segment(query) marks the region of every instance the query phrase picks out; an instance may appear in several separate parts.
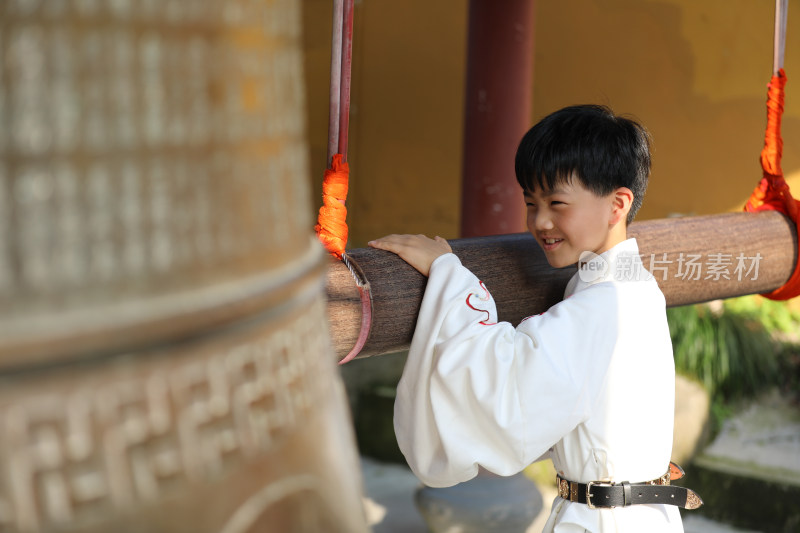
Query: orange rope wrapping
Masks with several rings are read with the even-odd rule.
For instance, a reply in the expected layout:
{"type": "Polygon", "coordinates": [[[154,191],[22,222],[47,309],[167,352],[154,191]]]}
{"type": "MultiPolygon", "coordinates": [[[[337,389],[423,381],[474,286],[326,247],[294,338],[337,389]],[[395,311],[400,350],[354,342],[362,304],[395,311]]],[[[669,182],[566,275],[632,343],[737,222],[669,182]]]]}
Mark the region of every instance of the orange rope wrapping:
{"type": "Polygon", "coordinates": [[[341,259],[346,247],[348,236],[348,228],[346,222],[347,211],[345,204],[348,190],[349,172],[349,166],[347,162],[342,162],[343,154],[335,154],[332,159],[331,167],[325,170],[322,187],[323,191],[323,206],[319,208],[318,221],[315,228],[318,238],[329,252],[337,258],[341,259]]]}
{"type": "MultiPolygon", "coordinates": [[[[755,212],[769,210],[776,210],[789,217],[795,224],[800,236],[800,201],[794,199],[784,178],[781,163],[783,143],[781,136],[781,122],[784,106],[784,88],[787,80],[784,70],[780,69],[777,75],[773,75],[768,86],[767,107],[767,123],[764,146],[761,152],[761,164],[763,171],[763,176],[744,207],[746,212],[755,212]]],[[[800,295],[800,251],[794,271],[787,282],[777,289],[762,296],[775,300],[786,300],[800,295]]]]}

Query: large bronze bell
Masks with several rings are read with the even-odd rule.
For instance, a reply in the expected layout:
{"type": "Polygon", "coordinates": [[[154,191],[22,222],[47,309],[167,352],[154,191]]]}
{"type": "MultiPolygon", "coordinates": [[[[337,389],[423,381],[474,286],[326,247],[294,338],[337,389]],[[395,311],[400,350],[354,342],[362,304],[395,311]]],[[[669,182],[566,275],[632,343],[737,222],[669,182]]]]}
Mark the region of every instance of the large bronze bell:
{"type": "Polygon", "coordinates": [[[351,424],[328,336],[323,275],[327,257],[312,235],[300,41],[300,0],[2,0],[0,10],[0,532],[357,532],[366,530],[360,497],[361,483],[351,424]]]}

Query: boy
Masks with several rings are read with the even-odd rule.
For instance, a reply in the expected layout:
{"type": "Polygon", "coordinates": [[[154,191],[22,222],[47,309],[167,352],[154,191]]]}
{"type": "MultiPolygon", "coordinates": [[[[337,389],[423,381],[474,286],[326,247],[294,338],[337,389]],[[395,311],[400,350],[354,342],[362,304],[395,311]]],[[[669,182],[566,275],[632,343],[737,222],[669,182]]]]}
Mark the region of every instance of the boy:
{"type": "Polygon", "coordinates": [[[642,265],[635,239],[627,239],[626,229],[641,204],[650,170],[649,139],[643,127],[600,106],[573,106],[548,115],[522,138],[514,166],[527,207],[527,226],[554,268],[578,264],[578,270],[567,286],[564,300],[540,315],[527,318],[516,327],[498,322],[494,301],[478,279],[461,264],[444,239],[395,234],[370,242],[370,246],[392,251],[429,278],[405,369],[398,387],[395,408],[395,428],[399,445],[416,475],[429,486],[448,486],[474,478],[480,466],[499,475],[512,475],[539,459],[551,457],[558,473],[559,496],[555,499],[545,532],[679,532],[683,530],[677,505],[692,507],[700,500],[689,490],[667,484],[674,414],[674,365],[663,294],[642,265]]]}

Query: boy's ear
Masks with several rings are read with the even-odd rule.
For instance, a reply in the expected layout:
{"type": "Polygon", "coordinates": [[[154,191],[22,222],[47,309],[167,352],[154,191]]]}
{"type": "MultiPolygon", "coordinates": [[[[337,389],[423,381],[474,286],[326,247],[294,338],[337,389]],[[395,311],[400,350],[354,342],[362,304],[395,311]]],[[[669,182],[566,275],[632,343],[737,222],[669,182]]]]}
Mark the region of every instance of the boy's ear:
{"type": "Polygon", "coordinates": [[[627,221],[627,216],[630,210],[634,196],[631,190],[626,187],[620,187],[612,193],[612,214],[609,222],[613,225],[618,224],[620,221],[625,222],[627,221]]]}

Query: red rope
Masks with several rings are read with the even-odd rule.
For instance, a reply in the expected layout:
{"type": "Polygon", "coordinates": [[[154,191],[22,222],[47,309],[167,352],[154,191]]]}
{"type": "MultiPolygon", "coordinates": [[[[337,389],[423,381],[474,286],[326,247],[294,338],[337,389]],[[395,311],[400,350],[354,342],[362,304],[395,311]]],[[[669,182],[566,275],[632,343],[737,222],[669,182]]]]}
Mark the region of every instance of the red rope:
{"type": "Polygon", "coordinates": [[[328,147],[326,163],[330,163],[334,154],[338,152],[340,126],[341,88],[343,42],[344,20],[344,5],[343,0],[333,0],[333,14],[330,75],[329,104],[328,147]]]}
{"type": "MultiPolygon", "coordinates": [[[[784,178],[781,163],[783,143],[781,136],[781,121],[784,108],[784,88],[787,80],[784,70],[780,69],[777,74],[773,75],[768,86],[767,105],[767,123],[764,146],[761,152],[761,162],[763,176],[744,207],[744,211],[753,212],[769,210],[779,211],[790,218],[796,224],[800,236],[800,202],[792,197],[789,187],[784,178]]],[[[794,271],[787,282],[777,289],[762,296],[775,300],[786,300],[800,295],[800,251],[794,271]]]]}
{"type": "Polygon", "coordinates": [[[347,260],[345,253],[348,236],[348,227],[346,221],[347,210],[345,206],[349,180],[349,168],[347,157],[351,83],[354,0],[334,0],[331,70],[330,105],[328,140],[328,159],[331,165],[325,171],[322,185],[323,193],[323,206],[319,209],[318,222],[315,227],[318,238],[329,252],[335,257],[342,260],[356,279],[362,306],[362,320],[358,338],[355,345],[348,355],[339,362],[346,363],[358,355],[366,342],[371,328],[371,296],[368,283],[358,278],[352,265],[347,260]]]}
{"type": "Polygon", "coordinates": [[[343,5],[341,65],[340,88],[339,121],[338,152],[343,155],[343,160],[347,161],[348,144],[349,134],[349,123],[351,90],[352,53],[353,31],[354,7],[354,0],[346,0],[343,5]]]}
{"type": "Polygon", "coordinates": [[[323,191],[323,206],[319,208],[318,222],[315,227],[318,238],[330,253],[339,259],[341,259],[346,247],[348,235],[348,229],[346,221],[347,210],[345,204],[348,190],[349,174],[349,164],[342,161],[342,154],[334,154],[330,169],[325,170],[322,187],[323,191]]]}
{"type": "Polygon", "coordinates": [[[341,365],[353,360],[360,352],[368,339],[372,323],[372,310],[371,297],[369,288],[361,285],[357,285],[360,297],[362,311],[361,316],[362,316],[359,334],[355,344],[351,350],[339,363],[341,365]]]}
{"type": "Polygon", "coordinates": [[[328,159],[330,166],[325,170],[322,187],[323,191],[323,206],[319,209],[318,222],[315,227],[318,238],[331,254],[341,260],[345,251],[348,235],[346,219],[347,210],[345,206],[349,179],[349,166],[347,162],[347,145],[349,118],[354,0],[334,0],[331,61],[330,109],[328,139],[328,159]]]}

